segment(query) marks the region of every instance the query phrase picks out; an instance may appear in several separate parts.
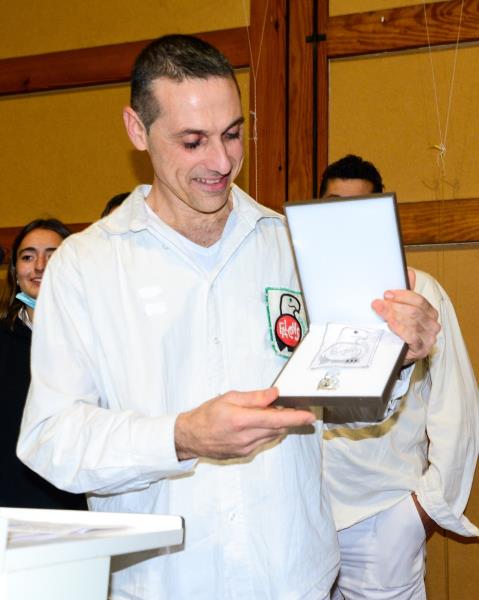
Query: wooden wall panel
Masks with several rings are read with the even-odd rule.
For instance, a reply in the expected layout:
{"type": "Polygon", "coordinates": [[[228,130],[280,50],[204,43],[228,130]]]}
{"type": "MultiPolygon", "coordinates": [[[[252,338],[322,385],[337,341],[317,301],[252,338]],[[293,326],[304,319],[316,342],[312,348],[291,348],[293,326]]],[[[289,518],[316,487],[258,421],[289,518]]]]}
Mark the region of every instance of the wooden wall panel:
{"type": "MultiPolygon", "coordinates": [[[[479,561],[479,539],[462,539],[450,534],[448,537],[448,574],[449,600],[453,600],[474,599],[479,597],[479,575],[478,571],[479,561]]],[[[476,473],[475,482],[466,512],[469,519],[476,524],[479,524],[479,467],[476,467],[476,473]]]]}
{"type": "Polygon", "coordinates": [[[432,201],[399,203],[399,211],[404,244],[425,244],[479,242],[479,199],[462,199],[442,201],[432,201]]]}
{"type": "Polygon", "coordinates": [[[250,111],[256,112],[256,137],[253,117],[250,122],[250,144],[249,148],[250,164],[250,194],[260,202],[279,211],[286,198],[286,178],[287,172],[285,131],[287,116],[286,112],[287,34],[286,20],[287,10],[287,0],[268,1],[264,0],[255,0],[251,5],[251,40],[252,56],[250,62],[250,111]]]}
{"type": "Polygon", "coordinates": [[[315,155],[313,147],[315,133],[313,127],[313,82],[315,78],[313,70],[313,56],[318,42],[312,41],[308,43],[305,39],[314,32],[313,7],[311,0],[298,0],[289,4],[289,43],[288,66],[288,118],[287,122],[288,150],[288,200],[305,200],[313,197],[313,175],[315,155]]]}
{"type": "MultiPolygon", "coordinates": [[[[327,43],[321,42],[319,47],[317,76],[318,80],[317,112],[318,116],[317,139],[316,137],[317,151],[316,161],[317,175],[317,189],[315,189],[315,197],[319,192],[320,181],[322,173],[327,166],[329,161],[328,143],[329,137],[329,53],[327,43]]],[[[328,3],[319,1],[318,4],[318,23],[317,27],[319,35],[327,31],[329,21],[328,12],[328,3]]]]}
{"type": "Polygon", "coordinates": [[[328,161],[328,118],[328,63],[327,48],[324,36],[328,19],[328,6],[326,2],[315,3],[310,0],[298,0],[289,4],[289,23],[288,126],[288,200],[304,200],[318,197],[320,176],[328,161]]]}
{"type": "MultiPolygon", "coordinates": [[[[479,199],[462,199],[443,202],[435,202],[399,203],[399,212],[404,244],[411,245],[450,243],[479,242],[479,199]]],[[[20,227],[6,227],[0,229],[0,247],[9,248],[14,237],[20,231],[20,227]]],[[[75,223],[68,226],[74,231],[78,231],[87,226],[87,223],[75,223]]],[[[273,207],[282,211],[282,204],[273,207]]],[[[295,190],[301,189],[298,180],[295,190]]],[[[311,178],[307,179],[305,174],[304,180],[311,183],[311,178]]],[[[306,186],[303,190],[307,195],[306,186]]],[[[263,186],[266,180],[262,178],[263,186]]],[[[310,196],[305,195],[303,199],[310,196]]],[[[274,199],[274,195],[269,198],[274,199]]]]}
{"type": "Polygon", "coordinates": [[[443,533],[435,533],[427,543],[426,574],[426,586],[427,598],[430,600],[449,600],[447,575],[448,565],[448,554],[447,539],[443,533]]]}
{"type": "Polygon", "coordinates": [[[448,600],[476,599],[479,595],[478,585],[479,543],[477,540],[466,540],[451,536],[448,539],[448,559],[447,582],[449,595],[448,600]]]}
{"type": "MultiPolygon", "coordinates": [[[[427,46],[428,42],[425,26],[424,9],[421,2],[414,5],[400,8],[387,9],[332,17],[328,20],[327,33],[328,57],[333,58],[416,48],[427,46]]],[[[462,0],[450,0],[425,4],[431,46],[456,43],[462,0]]],[[[479,41],[479,0],[465,0],[462,16],[460,41],[479,41]]]]}
{"type": "MultiPolygon", "coordinates": [[[[91,86],[125,82],[129,80],[134,60],[139,53],[151,40],[138,41],[38,55],[0,59],[0,96],[45,91],[84,86],[91,86]]],[[[227,56],[234,67],[239,68],[248,66],[249,58],[246,28],[233,28],[233,29],[199,33],[195,35],[219,48],[227,56]]]]}

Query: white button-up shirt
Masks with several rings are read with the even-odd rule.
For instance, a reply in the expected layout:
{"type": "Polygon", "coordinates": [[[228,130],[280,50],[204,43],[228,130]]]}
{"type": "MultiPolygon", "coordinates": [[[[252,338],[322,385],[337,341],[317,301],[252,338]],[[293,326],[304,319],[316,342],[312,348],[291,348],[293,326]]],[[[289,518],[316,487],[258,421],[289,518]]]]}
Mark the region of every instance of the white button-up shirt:
{"type": "Polygon", "coordinates": [[[378,424],[353,422],[356,415],[355,411],[329,412],[326,417],[350,422],[346,425],[326,424],[324,451],[325,477],[330,490],[334,516],[338,529],[343,529],[390,507],[412,492],[416,492],[419,502],[432,519],[442,527],[464,536],[478,536],[479,530],[463,514],[472,485],[479,447],[479,402],[476,382],[452,304],[445,292],[433,277],[416,270],[416,291],[424,296],[438,311],[442,329],[428,359],[416,363],[408,392],[401,400],[398,409],[390,419],[378,424]]]}
{"type": "Polygon", "coordinates": [[[231,389],[252,390],[271,385],[285,361],[272,350],[265,299],[265,288],[299,289],[283,219],[233,187],[235,220],[222,237],[215,267],[204,271],[177,242],[177,235],[145,209],[144,189],[138,188],[113,214],[66,240],[49,261],[36,311],[32,351],[32,381],[18,447],[21,459],[60,488],[87,493],[93,510],[179,514],[185,518],[186,544],[114,574],[112,598],[149,600],[236,599],[323,599],[337,574],[339,559],[334,525],[322,479],[322,423],[318,421],[314,433],[291,433],[279,443],[270,444],[246,459],[218,461],[206,459],[179,462],[175,453],[174,426],[176,415],[231,389]]]}

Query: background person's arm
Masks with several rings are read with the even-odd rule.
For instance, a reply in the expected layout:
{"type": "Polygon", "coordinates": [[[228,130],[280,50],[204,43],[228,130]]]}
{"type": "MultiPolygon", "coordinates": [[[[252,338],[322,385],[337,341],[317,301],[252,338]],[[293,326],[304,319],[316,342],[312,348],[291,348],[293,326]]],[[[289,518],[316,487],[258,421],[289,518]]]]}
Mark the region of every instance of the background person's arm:
{"type": "MultiPolygon", "coordinates": [[[[415,493],[417,501],[431,520],[441,527],[465,536],[478,536],[479,530],[463,514],[472,486],[479,448],[479,400],[475,378],[452,304],[444,291],[434,279],[422,273],[420,290],[438,307],[442,329],[438,336],[437,342],[428,359],[431,389],[427,403],[426,430],[429,441],[428,456],[429,466],[420,479],[415,493]]],[[[423,518],[427,533],[432,524],[423,518]]]]}

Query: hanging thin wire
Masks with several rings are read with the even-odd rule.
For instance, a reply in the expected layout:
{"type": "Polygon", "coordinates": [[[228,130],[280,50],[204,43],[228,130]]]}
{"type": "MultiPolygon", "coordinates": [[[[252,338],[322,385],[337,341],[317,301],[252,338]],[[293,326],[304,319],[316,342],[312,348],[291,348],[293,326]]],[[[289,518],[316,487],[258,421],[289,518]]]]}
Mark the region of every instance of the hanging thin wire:
{"type": "Polygon", "coordinates": [[[444,129],[444,133],[442,129],[439,105],[437,85],[431,47],[429,29],[427,17],[426,4],[424,0],[423,5],[424,16],[427,38],[433,89],[435,101],[436,116],[439,135],[439,144],[436,144],[432,147],[438,150],[438,165],[441,169],[443,176],[445,176],[446,170],[447,139],[448,135],[450,117],[455,79],[461,27],[463,14],[464,0],[462,0],[461,5],[459,19],[452,70],[449,88],[449,95],[444,129]]]}
{"type": "MultiPolygon", "coordinates": [[[[441,121],[437,86],[427,17],[426,2],[423,0],[423,6],[424,16],[428,45],[428,50],[431,69],[432,82],[434,94],[437,124],[439,135],[439,144],[432,145],[434,149],[438,150],[437,163],[445,180],[446,173],[446,166],[447,144],[454,86],[455,82],[456,71],[464,4],[464,0],[462,0],[460,10],[457,34],[454,54],[453,65],[449,85],[449,90],[447,108],[445,122],[443,132],[441,121]]],[[[438,254],[437,270],[440,278],[444,279],[446,268],[445,261],[446,259],[444,246],[438,254]]],[[[438,233],[438,238],[442,240],[442,233],[441,229],[443,224],[444,206],[444,194],[442,194],[442,201],[439,206],[438,233]]],[[[457,293],[457,276],[456,279],[456,288],[455,292],[457,293]]]]}
{"type": "Polygon", "coordinates": [[[259,202],[258,193],[258,152],[257,148],[258,136],[257,94],[257,81],[265,31],[266,21],[269,5],[269,0],[267,0],[264,13],[261,33],[257,59],[255,64],[252,48],[250,32],[250,26],[248,23],[248,19],[245,0],[242,0],[243,11],[246,27],[250,59],[250,68],[252,83],[252,101],[253,105],[250,114],[252,117],[252,131],[250,139],[252,139],[254,148],[253,157],[255,177],[255,187],[253,195],[259,202]]]}

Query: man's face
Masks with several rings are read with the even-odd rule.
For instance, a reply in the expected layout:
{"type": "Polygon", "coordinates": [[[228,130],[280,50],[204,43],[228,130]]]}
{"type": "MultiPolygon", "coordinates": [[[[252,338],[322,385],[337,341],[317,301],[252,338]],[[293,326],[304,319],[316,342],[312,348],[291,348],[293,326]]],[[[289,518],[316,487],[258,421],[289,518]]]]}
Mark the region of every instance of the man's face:
{"type": "Polygon", "coordinates": [[[373,193],[373,183],[364,179],[346,179],[334,178],[328,180],[326,190],[323,197],[325,198],[334,197],[341,197],[364,196],[373,193]]]}
{"type": "Polygon", "coordinates": [[[207,79],[193,79],[177,82],[164,78],[153,81],[152,92],[160,107],[160,114],[151,126],[146,138],[146,148],[150,155],[155,175],[155,192],[159,193],[159,200],[167,203],[170,210],[188,207],[200,213],[214,213],[220,210],[227,202],[231,185],[241,169],[243,158],[243,119],[239,93],[233,80],[229,78],[211,77],[207,79]]]}

